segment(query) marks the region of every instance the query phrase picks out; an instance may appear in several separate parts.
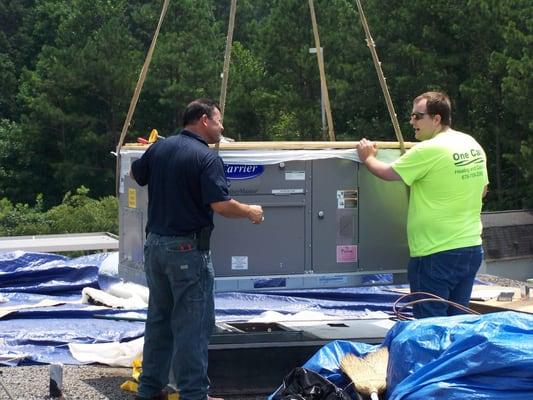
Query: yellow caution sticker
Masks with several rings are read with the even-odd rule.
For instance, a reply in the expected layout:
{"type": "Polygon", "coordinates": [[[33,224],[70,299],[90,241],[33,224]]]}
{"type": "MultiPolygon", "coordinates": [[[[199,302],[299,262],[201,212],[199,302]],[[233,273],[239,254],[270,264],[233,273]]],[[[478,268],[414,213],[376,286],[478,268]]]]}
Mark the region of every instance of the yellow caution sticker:
{"type": "Polygon", "coordinates": [[[134,188],[129,188],[128,191],[128,207],[131,208],[137,208],[136,203],[136,189],[134,188]]]}

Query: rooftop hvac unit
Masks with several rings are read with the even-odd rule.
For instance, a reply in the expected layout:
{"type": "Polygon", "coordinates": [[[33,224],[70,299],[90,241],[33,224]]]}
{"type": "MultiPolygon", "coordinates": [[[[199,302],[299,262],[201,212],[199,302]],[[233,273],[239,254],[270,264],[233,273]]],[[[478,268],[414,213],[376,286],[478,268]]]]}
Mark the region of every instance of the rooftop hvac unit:
{"type": "MultiPolygon", "coordinates": [[[[385,182],[375,177],[357,162],[357,152],[353,149],[286,150],[234,150],[223,147],[219,154],[224,161],[232,197],[241,202],[263,205],[265,220],[261,225],[252,225],[248,220],[228,219],[215,215],[215,228],[211,240],[211,249],[216,278],[215,291],[275,288],[310,288],[351,286],[365,284],[368,275],[390,273],[394,283],[404,282],[408,256],[406,226],[408,191],[402,182],[385,182]]],[[[130,145],[123,147],[121,154],[119,275],[126,280],[145,284],[143,265],[143,250],[147,212],[147,187],[139,187],[128,173],[132,161],[140,157],[145,149],[130,145]]],[[[391,161],[399,156],[399,149],[381,149],[378,154],[381,159],[391,161]]]]}

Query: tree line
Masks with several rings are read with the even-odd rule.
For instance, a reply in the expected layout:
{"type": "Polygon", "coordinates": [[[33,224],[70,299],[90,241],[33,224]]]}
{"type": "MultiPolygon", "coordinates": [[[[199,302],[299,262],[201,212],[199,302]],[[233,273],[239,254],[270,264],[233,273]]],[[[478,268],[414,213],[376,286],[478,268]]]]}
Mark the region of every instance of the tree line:
{"type": "MultiPolygon", "coordinates": [[[[1,0],[0,7],[0,195],[13,203],[35,203],[39,197],[46,209],[61,203],[63,194],[85,185],[96,198],[114,194],[115,160],[113,155],[136,83],[159,17],[162,0],[1,0]]],[[[529,0],[394,0],[367,0],[362,2],[406,141],[415,139],[408,122],[413,97],[428,90],[444,90],[453,100],[453,126],[476,137],[488,154],[490,189],[484,209],[497,210],[533,207],[533,92],[533,3],[529,0]]],[[[237,12],[224,122],[226,135],[237,140],[323,140],[320,98],[320,83],[316,55],[309,52],[314,45],[308,0],[238,0],[237,12]]],[[[126,141],[132,142],[156,128],[162,136],[174,133],[181,125],[181,112],[189,101],[197,97],[219,98],[230,0],[171,0],[141,96],[126,141]]],[[[314,0],[337,140],[375,139],[396,140],[355,5],[353,0],[314,0]]]]}

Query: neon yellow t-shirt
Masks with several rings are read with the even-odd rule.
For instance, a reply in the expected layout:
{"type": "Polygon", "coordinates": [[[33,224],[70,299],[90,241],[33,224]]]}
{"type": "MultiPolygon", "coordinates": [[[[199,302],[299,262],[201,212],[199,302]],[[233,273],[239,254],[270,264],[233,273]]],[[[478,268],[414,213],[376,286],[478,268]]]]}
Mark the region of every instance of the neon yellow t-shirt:
{"type": "Polygon", "coordinates": [[[405,183],[411,187],[407,223],[407,234],[411,257],[423,256],[446,250],[472,246],[481,244],[481,235],[482,227],[480,217],[483,190],[488,181],[485,153],[480,145],[469,135],[453,130],[448,130],[415,146],[392,164],[392,168],[397,172],[405,183]]]}

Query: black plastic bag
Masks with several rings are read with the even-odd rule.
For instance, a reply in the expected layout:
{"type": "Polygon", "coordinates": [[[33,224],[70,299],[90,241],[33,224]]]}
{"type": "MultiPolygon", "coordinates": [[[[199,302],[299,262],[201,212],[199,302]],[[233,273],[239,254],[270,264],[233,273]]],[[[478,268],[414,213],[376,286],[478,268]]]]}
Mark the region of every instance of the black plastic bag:
{"type": "Polygon", "coordinates": [[[328,380],[315,372],[304,368],[298,367],[293,370],[284,378],[282,386],[275,392],[272,398],[274,400],[353,400],[344,391],[328,380]]]}

